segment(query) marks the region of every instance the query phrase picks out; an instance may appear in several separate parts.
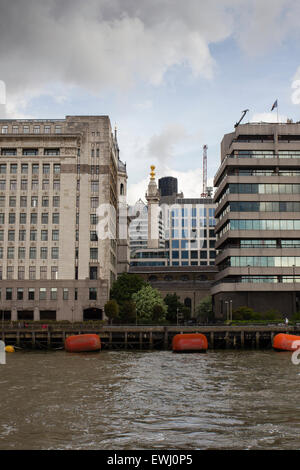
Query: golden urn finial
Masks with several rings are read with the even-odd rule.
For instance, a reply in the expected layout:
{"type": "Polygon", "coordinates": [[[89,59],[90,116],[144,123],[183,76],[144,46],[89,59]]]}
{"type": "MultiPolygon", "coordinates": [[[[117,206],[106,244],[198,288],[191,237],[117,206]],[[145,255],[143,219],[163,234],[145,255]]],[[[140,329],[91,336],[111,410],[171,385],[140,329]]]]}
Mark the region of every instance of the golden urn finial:
{"type": "Polygon", "coordinates": [[[151,180],[155,179],[155,173],[154,169],[155,171],[155,166],[153,165],[150,166],[151,170],[150,175],[151,176],[151,180]]]}

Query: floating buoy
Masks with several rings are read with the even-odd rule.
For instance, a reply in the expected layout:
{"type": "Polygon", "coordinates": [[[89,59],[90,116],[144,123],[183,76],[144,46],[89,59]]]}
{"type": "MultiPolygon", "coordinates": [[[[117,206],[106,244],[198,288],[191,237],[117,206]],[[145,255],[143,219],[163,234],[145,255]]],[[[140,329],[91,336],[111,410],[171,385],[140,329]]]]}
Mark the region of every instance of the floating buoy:
{"type": "Polygon", "coordinates": [[[11,353],[15,352],[15,350],[13,346],[8,345],[8,346],[5,347],[5,352],[10,353],[11,353]]]}
{"type": "Polygon", "coordinates": [[[290,351],[294,351],[300,347],[300,336],[280,333],[275,336],[273,340],[273,347],[275,350],[290,351]],[[299,345],[293,347],[293,342],[295,341],[299,341],[299,345]]]}
{"type": "Polygon", "coordinates": [[[205,335],[198,333],[192,334],[178,334],[173,337],[172,346],[173,352],[206,352],[208,345],[207,339],[205,335]]]}
{"type": "Polygon", "coordinates": [[[83,334],[81,335],[76,335],[67,337],[65,341],[65,347],[66,351],[71,352],[83,352],[96,351],[101,349],[101,344],[100,337],[95,334],[83,334]]]}

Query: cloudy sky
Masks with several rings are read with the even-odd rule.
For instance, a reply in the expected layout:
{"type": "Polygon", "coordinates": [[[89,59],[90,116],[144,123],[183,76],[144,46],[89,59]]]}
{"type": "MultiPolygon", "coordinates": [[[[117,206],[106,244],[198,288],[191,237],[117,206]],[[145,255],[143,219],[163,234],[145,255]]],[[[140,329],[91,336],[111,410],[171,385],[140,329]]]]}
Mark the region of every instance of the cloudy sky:
{"type": "Polygon", "coordinates": [[[148,178],[150,164],[156,164],[158,177],[169,175],[178,176],[180,189],[189,197],[199,196],[202,189],[202,146],[208,144],[208,176],[211,181],[220,161],[220,142],[224,133],[231,132],[243,109],[250,109],[245,121],[277,121],[276,110],[270,113],[273,102],[278,99],[280,119],[290,118],[300,121],[300,61],[299,50],[300,28],[300,2],[296,0],[50,0],[0,0],[0,79],[6,83],[7,95],[6,106],[1,107],[1,117],[18,118],[60,118],[73,114],[109,114],[113,126],[117,125],[122,160],[127,162],[130,202],[144,196],[148,178]]]}

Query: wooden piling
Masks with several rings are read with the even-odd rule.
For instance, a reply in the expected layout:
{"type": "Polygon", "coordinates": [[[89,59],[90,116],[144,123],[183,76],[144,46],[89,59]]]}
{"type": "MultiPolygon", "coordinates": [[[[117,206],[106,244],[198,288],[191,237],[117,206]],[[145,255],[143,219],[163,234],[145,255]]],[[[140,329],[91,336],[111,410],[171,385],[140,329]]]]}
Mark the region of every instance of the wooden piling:
{"type": "Polygon", "coordinates": [[[214,333],[212,330],[210,333],[210,343],[212,350],[214,347],[214,333]]]}
{"type": "Polygon", "coordinates": [[[245,340],[244,331],[241,331],[240,337],[241,339],[241,348],[244,348],[245,340]]]}

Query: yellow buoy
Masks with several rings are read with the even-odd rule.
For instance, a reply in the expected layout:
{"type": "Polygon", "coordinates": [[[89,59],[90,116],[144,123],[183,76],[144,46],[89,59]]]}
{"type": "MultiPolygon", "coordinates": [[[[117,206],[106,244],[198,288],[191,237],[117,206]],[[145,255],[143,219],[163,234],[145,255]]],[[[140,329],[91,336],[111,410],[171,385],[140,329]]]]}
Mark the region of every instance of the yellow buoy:
{"type": "Polygon", "coordinates": [[[10,353],[15,352],[15,350],[13,346],[6,346],[5,348],[5,352],[10,353]]]}

